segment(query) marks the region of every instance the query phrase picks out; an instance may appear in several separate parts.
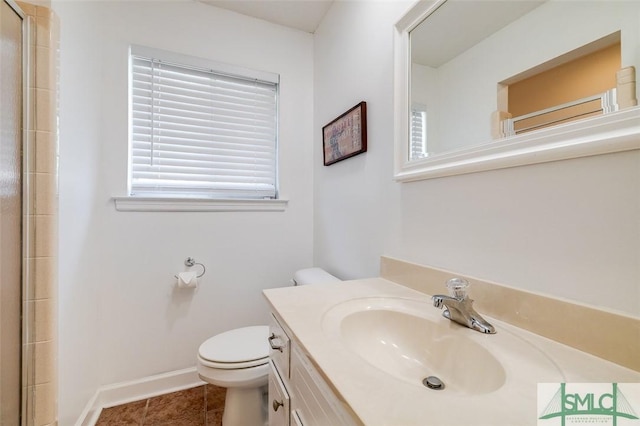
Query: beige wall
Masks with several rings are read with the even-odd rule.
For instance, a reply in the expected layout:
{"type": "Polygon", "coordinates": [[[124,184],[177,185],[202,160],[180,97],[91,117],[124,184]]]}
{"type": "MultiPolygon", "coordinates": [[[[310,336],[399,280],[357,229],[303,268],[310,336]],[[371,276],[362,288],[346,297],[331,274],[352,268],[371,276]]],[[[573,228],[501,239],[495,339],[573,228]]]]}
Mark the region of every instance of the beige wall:
{"type": "Polygon", "coordinates": [[[24,294],[24,309],[27,320],[25,334],[26,345],[24,362],[28,364],[24,395],[27,399],[26,425],[57,425],[57,331],[56,327],[57,285],[57,167],[56,76],[55,58],[57,51],[57,19],[48,7],[24,3],[19,3],[20,8],[28,15],[30,23],[30,55],[29,100],[31,104],[28,128],[27,168],[28,188],[28,210],[26,220],[28,228],[28,247],[25,272],[27,279],[27,288],[24,294]]]}
{"type": "Polygon", "coordinates": [[[508,85],[508,112],[515,117],[601,93],[616,87],[616,72],[621,68],[621,44],[618,43],[553,68],[512,84],[508,85]]]}

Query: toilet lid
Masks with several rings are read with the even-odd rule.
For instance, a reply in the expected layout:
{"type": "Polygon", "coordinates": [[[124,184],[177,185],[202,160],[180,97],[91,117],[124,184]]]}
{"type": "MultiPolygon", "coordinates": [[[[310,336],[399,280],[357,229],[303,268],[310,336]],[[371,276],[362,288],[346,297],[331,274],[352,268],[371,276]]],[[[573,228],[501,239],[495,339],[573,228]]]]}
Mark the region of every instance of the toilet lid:
{"type": "Polygon", "coordinates": [[[231,330],[214,336],[205,341],[199,348],[199,354],[201,358],[209,361],[221,363],[236,363],[252,361],[267,358],[269,354],[268,336],[269,330],[269,326],[252,326],[231,330]]]}

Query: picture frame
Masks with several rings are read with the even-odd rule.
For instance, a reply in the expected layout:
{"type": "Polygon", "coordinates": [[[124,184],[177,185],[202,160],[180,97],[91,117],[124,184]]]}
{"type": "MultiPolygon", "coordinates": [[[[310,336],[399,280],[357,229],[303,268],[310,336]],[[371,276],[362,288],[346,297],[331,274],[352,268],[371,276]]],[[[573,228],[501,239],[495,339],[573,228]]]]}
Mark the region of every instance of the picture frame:
{"type": "Polygon", "coordinates": [[[354,156],[367,151],[367,133],[366,110],[366,102],[362,101],[326,125],[322,128],[323,136],[323,153],[324,165],[327,166],[354,156]]]}

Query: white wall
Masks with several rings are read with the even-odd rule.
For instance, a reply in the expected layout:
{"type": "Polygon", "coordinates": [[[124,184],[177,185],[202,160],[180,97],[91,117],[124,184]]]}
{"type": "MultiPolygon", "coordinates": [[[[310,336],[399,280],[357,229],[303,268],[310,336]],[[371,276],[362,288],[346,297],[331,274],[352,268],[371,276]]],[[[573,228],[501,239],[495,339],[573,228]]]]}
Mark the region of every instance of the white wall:
{"type": "Polygon", "coordinates": [[[194,366],[197,348],[202,341],[218,332],[238,326],[267,323],[267,310],[260,289],[287,285],[294,270],[312,265],[312,242],[313,36],[194,2],[105,2],[53,1],[53,6],[61,21],[60,96],[60,268],[59,423],[65,426],[74,422],[98,386],[194,366]],[[110,197],[125,195],[127,168],[127,51],[129,44],[143,45],[280,74],[280,187],[282,198],[290,200],[286,212],[202,213],[139,213],[117,212],[110,197]],[[208,267],[197,292],[174,290],[173,274],[184,269],[183,260],[190,255],[208,267]]]}
{"type": "Polygon", "coordinates": [[[409,3],[402,1],[361,2],[357,1],[336,1],[331,7],[315,34],[314,104],[315,108],[314,187],[314,257],[318,265],[343,278],[356,278],[378,275],[379,257],[390,244],[390,238],[396,234],[392,229],[398,225],[397,212],[392,206],[399,205],[401,200],[397,185],[392,182],[393,150],[393,100],[392,25],[409,3]],[[322,163],[322,127],[360,101],[367,101],[368,152],[326,167],[322,163]]]}
{"type": "Polygon", "coordinates": [[[640,152],[636,151],[401,184],[393,182],[393,26],[407,9],[407,3],[385,2],[335,2],[315,36],[315,129],[319,129],[334,117],[361,100],[368,101],[368,152],[328,167],[322,167],[320,131],[316,131],[314,194],[314,256],[316,263],[345,277],[377,276],[380,255],[388,255],[526,289],[638,315],[640,311],[640,152]]]}
{"type": "Polygon", "coordinates": [[[266,321],[266,308],[259,290],[285,284],[295,269],[316,263],[344,279],[378,275],[379,256],[385,254],[517,286],[638,314],[640,307],[640,152],[631,152],[403,184],[393,183],[393,64],[392,27],[411,1],[334,2],[315,37],[192,2],[52,2],[61,19],[60,178],[60,409],[59,424],[72,424],[98,386],[195,365],[196,346],[208,336],[228,328],[266,321]],[[130,42],[278,73],[281,77],[280,179],[282,196],[291,200],[285,213],[116,213],[110,197],[125,194],[127,149],[126,48],[130,42]],[[362,100],[368,103],[369,152],[328,167],[322,166],[321,127],[362,100]],[[172,290],[173,276],[188,255],[207,265],[207,273],[197,294],[172,290]]]}

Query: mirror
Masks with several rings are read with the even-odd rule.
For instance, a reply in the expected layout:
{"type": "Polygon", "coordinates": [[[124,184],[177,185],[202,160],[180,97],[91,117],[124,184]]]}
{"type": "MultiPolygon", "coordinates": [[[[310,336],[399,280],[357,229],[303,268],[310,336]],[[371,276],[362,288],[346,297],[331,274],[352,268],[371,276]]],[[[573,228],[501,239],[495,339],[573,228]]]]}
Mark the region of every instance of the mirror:
{"type": "Polygon", "coordinates": [[[640,148],[638,133],[640,122],[634,71],[640,64],[640,35],[636,29],[640,14],[640,3],[614,0],[584,1],[541,0],[497,1],[440,0],[417,2],[395,26],[395,121],[396,125],[395,178],[399,181],[409,181],[640,148]]]}

